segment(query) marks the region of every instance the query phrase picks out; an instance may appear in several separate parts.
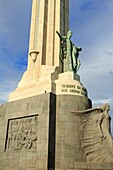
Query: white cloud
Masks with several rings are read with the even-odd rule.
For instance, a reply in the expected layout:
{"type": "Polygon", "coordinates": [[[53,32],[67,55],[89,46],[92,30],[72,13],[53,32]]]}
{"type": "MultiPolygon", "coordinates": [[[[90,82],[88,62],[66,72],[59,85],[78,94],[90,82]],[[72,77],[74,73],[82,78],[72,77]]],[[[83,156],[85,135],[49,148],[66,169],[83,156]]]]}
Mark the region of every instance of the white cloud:
{"type": "Polygon", "coordinates": [[[93,100],[92,103],[95,107],[96,106],[99,104],[110,103],[112,102],[112,99],[101,99],[99,100],[98,98],[97,100],[93,100]]]}

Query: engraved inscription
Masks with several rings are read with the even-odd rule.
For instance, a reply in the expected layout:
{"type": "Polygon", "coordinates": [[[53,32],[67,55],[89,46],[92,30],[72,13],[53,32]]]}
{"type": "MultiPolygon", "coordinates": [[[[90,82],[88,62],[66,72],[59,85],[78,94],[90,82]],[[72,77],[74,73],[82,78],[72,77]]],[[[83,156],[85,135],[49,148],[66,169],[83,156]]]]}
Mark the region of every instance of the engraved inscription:
{"type": "Polygon", "coordinates": [[[77,86],[72,84],[62,84],[61,87],[61,93],[69,93],[73,94],[71,93],[75,94],[79,94],[87,97],[87,89],[84,87],[77,86]]]}
{"type": "Polygon", "coordinates": [[[36,116],[32,116],[21,118],[20,118],[9,120],[8,132],[7,141],[6,150],[10,150],[14,151],[21,150],[33,150],[37,148],[36,141],[37,143],[37,131],[38,119],[38,115],[34,115],[36,116]]]}

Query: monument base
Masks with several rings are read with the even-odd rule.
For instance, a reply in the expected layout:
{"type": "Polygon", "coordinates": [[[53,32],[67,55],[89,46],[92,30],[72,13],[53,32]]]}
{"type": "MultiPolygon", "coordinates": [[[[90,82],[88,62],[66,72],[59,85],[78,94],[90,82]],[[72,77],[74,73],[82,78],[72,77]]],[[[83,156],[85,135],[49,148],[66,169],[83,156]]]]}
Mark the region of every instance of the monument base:
{"type": "Polygon", "coordinates": [[[113,163],[95,163],[91,162],[93,163],[79,162],[75,162],[75,170],[87,170],[85,169],[90,170],[113,170],[113,163]]]}
{"type": "Polygon", "coordinates": [[[1,106],[0,107],[0,170],[27,170],[25,169],[32,170],[80,170],[113,170],[113,162],[100,162],[96,163],[92,162],[87,162],[87,157],[82,146],[81,139],[81,128],[83,124],[82,119],[74,115],[71,110],[75,110],[79,111],[84,110],[91,108],[91,102],[88,98],[84,96],[72,95],[56,95],[52,93],[43,94],[7,103],[1,106]]]}
{"type": "Polygon", "coordinates": [[[52,94],[48,93],[44,94],[33,97],[28,98],[19,100],[14,102],[10,102],[0,106],[0,170],[27,170],[25,169],[31,170],[29,169],[36,170],[38,169],[43,170],[47,170],[48,164],[48,158],[51,154],[52,159],[51,161],[52,167],[54,167],[55,141],[55,136],[52,134],[55,134],[55,129],[56,107],[56,96],[52,94]]]}
{"type": "Polygon", "coordinates": [[[80,144],[80,129],[81,121],[73,115],[70,111],[71,109],[82,110],[90,108],[91,104],[90,100],[83,96],[67,95],[57,95],[50,93],[46,93],[44,94],[38,95],[34,97],[31,97],[7,103],[1,106],[0,107],[0,170],[27,170],[25,169],[32,170],[45,170],[70,169],[74,169],[74,161],[87,161],[83,150],[80,144]]]}

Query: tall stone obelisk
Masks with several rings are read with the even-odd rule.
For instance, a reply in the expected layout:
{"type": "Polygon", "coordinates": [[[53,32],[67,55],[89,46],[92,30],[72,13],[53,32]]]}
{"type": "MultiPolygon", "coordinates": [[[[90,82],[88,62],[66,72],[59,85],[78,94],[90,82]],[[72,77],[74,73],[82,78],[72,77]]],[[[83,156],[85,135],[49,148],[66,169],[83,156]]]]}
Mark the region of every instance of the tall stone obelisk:
{"type": "MultiPolygon", "coordinates": [[[[27,97],[34,96],[34,95],[46,92],[54,92],[54,87],[52,87],[52,83],[55,79],[55,77],[53,78],[54,80],[51,79],[51,75],[55,70],[56,67],[59,67],[57,71],[58,72],[62,72],[62,62],[61,62],[59,57],[60,49],[60,44],[59,39],[55,31],[59,31],[61,34],[65,35],[69,27],[69,0],[33,0],[32,5],[32,15],[31,20],[30,39],[29,44],[28,61],[28,65],[27,69],[18,85],[17,89],[9,95],[9,101],[12,101],[27,97]]],[[[55,76],[57,76],[56,74],[55,72],[55,76]]]]}
{"type": "MultiPolygon", "coordinates": [[[[69,26],[68,25],[68,21],[69,9],[68,11],[69,5],[69,0],[33,0],[32,13],[31,24],[30,39],[29,48],[29,52],[33,51],[34,50],[39,52],[37,59],[35,63],[36,66],[44,65],[49,66],[59,66],[59,40],[56,34],[56,30],[57,30],[63,34],[65,34],[67,31],[69,26]]],[[[32,57],[29,56],[28,59],[28,68],[34,67],[34,64],[32,60],[32,57]]]]}

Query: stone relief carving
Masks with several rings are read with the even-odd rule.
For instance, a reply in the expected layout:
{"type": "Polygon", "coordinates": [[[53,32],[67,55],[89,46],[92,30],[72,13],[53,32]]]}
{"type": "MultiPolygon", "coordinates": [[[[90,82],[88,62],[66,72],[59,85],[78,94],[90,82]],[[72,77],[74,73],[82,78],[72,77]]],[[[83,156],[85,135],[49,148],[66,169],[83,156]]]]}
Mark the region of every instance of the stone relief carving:
{"type": "Polygon", "coordinates": [[[111,135],[110,128],[110,121],[111,119],[108,113],[108,112],[110,109],[110,108],[109,104],[105,104],[100,107],[86,110],[82,111],[77,111],[71,110],[70,112],[81,118],[82,122],[81,131],[81,144],[84,150],[88,162],[113,162],[113,139],[111,135]]]}
{"type": "Polygon", "coordinates": [[[32,116],[30,117],[20,118],[9,120],[8,136],[7,141],[6,150],[11,150],[15,151],[20,150],[32,150],[36,149],[37,145],[36,146],[37,138],[37,130],[38,120],[38,116],[32,116]]]}

